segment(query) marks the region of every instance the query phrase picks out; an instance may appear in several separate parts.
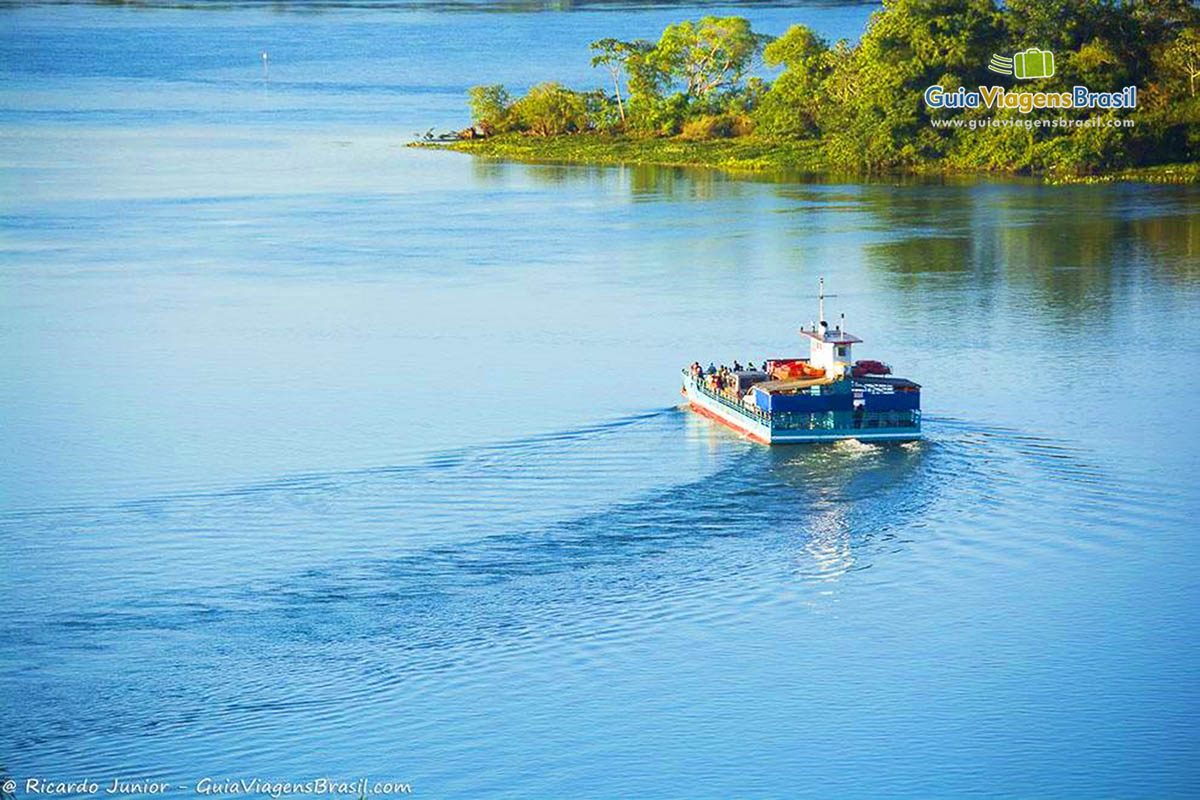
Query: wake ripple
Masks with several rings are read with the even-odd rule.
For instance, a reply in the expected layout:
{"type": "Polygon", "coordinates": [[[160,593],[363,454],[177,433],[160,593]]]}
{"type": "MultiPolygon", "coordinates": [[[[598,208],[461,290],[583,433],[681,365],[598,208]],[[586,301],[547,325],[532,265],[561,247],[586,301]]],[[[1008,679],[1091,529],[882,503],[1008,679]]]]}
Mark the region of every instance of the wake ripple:
{"type": "Polygon", "coordinates": [[[348,725],[369,699],[400,686],[417,687],[441,680],[466,685],[534,652],[568,649],[581,664],[601,657],[606,647],[635,643],[666,627],[738,625],[769,607],[820,609],[855,581],[883,582],[892,591],[936,591],[940,578],[1002,565],[1063,569],[1078,553],[1120,552],[1139,532],[1180,512],[1144,485],[1119,479],[1084,449],[1051,438],[944,417],[926,418],[927,439],[899,446],[850,442],[810,447],[767,448],[751,445],[693,415],[665,408],[579,429],[433,456],[419,464],[290,477],[231,490],[179,494],[111,507],[5,515],[0,531],[17,564],[3,587],[17,611],[0,628],[11,649],[3,673],[13,679],[25,664],[119,662],[127,668],[109,693],[64,698],[72,713],[36,715],[3,737],[14,750],[105,766],[138,762],[133,745],[152,730],[202,740],[218,729],[250,732],[296,714],[326,725],[348,725]],[[128,650],[167,635],[182,649],[130,667],[128,650]],[[170,703],[150,721],[131,710],[156,701],[165,659],[172,673],[170,703]],[[112,736],[113,747],[82,756],[71,745],[99,729],[112,736]],[[232,656],[230,642],[253,644],[232,656]],[[304,698],[284,687],[305,685],[304,698]]]}

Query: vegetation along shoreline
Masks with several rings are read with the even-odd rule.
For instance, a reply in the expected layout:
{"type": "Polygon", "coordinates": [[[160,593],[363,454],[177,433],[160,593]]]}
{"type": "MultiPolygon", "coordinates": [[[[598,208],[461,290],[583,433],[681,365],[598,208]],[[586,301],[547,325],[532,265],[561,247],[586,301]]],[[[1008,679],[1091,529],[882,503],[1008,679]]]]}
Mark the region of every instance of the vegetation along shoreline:
{"type": "Polygon", "coordinates": [[[709,16],[668,26],[657,41],[604,39],[591,43],[592,66],[603,72],[605,87],[581,92],[550,80],[514,97],[501,85],[478,85],[468,92],[472,124],[454,138],[412,143],[493,158],[538,162],[712,167],[736,171],[786,170],[827,176],[982,173],[1037,177],[1055,184],[1123,180],[1191,184],[1200,178],[1200,10],[1189,0],[1009,0],[1001,5],[991,0],[885,0],[856,45],[844,40],[831,44],[799,24],[777,39],[755,32],[746,18],[709,16]],[[1021,65],[1015,77],[1004,73],[1007,52],[1021,65]],[[763,64],[778,72],[771,81],[753,75],[763,64]],[[976,99],[976,103],[930,103],[940,97],[976,99]],[[1026,67],[1026,53],[1043,53],[1034,67],[1026,67]],[[1087,105],[1072,106],[1073,97],[1088,99],[1087,105]]]}

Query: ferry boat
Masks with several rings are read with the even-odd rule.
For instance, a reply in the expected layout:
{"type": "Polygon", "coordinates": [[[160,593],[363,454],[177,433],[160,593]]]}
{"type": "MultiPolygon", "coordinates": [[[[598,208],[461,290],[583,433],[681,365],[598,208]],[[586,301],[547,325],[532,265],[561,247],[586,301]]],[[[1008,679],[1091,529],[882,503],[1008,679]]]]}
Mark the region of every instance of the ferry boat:
{"type": "Polygon", "coordinates": [[[833,329],[824,318],[824,280],[819,280],[818,319],[799,332],[809,343],[808,357],[766,359],[761,368],[743,368],[735,361],[735,368],[703,367],[697,362],[684,369],[682,391],[691,408],[765,445],[849,439],[905,441],[921,438],[920,385],[910,380],[892,376],[890,366],[874,360],[853,361],[852,348],[863,341],[845,331],[845,314],[833,329]]]}

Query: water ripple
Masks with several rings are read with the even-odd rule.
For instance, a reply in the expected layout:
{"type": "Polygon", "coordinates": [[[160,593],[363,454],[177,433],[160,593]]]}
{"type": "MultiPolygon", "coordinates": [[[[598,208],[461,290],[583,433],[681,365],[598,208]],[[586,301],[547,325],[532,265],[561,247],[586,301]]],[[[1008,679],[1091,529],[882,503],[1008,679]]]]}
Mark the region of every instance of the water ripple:
{"type": "MultiPolygon", "coordinates": [[[[939,581],[985,565],[1063,569],[1073,553],[1118,550],[1171,507],[1129,500],[1154,496],[1109,474],[1085,449],[1046,437],[949,418],[930,417],[925,441],[903,445],[843,444],[762,449],[673,408],[492,446],[434,455],[418,464],[288,477],[240,488],[185,493],[107,507],[4,516],[0,532],[22,565],[53,561],[58,571],[42,591],[80,585],[97,553],[127,552],[124,570],[78,602],[39,595],[37,580],[7,579],[19,612],[0,627],[26,664],[87,657],[100,664],[134,646],[145,646],[189,677],[171,681],[175,696],[164,714],[110,718],[113,710],[152,702],[138,669],[114,681],[108,694],[70,697],[75,713],[42,718],[9,735],[12,746],[64,757],[81,734],[102,724],[126,743],[152,730],[203,738],[217,725],[246,732],[300,715],[319,724],[342,725],[373,697],[441,680],[469,687],[508,663],[551,649],[590,665],[612,646],[631,646],[671,626],[737,626],[780,604],[826,614],[847,581],[878,581],[892,592],[936,592],[939,581]],[[1071,530],[1041,522],[1040,505],[1071,509],[1071,530]],[[633,479],[652,452],[674,470],[633,479]]],[[[136,763],[136,751],[119,749],[95,763],[136,763]]]]}

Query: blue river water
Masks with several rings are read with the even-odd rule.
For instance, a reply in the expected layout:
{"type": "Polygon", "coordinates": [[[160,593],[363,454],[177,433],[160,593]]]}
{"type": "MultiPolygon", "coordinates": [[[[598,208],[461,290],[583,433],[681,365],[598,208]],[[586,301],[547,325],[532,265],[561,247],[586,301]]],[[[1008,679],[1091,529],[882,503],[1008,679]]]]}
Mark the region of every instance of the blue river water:
{"type": "Polygon", "coordinates": [[[1022,181],[832,183],[683,169],[509,164],[404,147],[415,133],[465,125],[465,88],[480,82],[599,84],[585,46],[601,36],[653,38],[667,23],[708,13],[743,13],[768,34],[802,21],[832,39],[858,35],[872,4],[710,5],[232,4],[183,8],[152,4],[5,4],[0,10],[0,344],[0,766],[16,780],[156,779],[189,798],[198,780],[360,778],[406,782],[421,797],[1186,797],[1200,787],[1199,427],[1193,369],[1200,360],[1200,190],[1131,184],[1055,188],[1022,181]],[[679,408],[682,365],[796,353],[822,274],[862,351],[923,384],[926,440],[901,446],[760,447],[679,408]]]}

